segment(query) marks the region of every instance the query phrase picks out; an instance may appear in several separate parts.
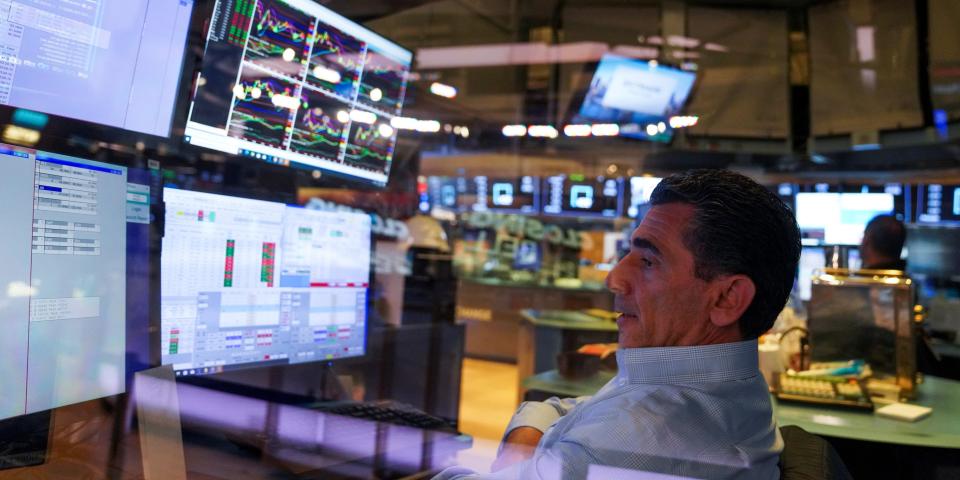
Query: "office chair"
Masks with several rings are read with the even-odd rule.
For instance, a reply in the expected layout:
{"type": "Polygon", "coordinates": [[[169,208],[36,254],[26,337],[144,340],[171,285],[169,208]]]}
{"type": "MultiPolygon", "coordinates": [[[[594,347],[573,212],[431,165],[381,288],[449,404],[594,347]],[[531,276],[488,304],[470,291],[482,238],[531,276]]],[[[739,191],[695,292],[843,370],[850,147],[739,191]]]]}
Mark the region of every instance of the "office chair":
{"type": "Polygon", "coordinates": [[[843,462],[835,450],[827,441],[796,426],[784,426],[779,429],[784,442],[784,449],[781,455],[779,464],[781,476],[781,480],[853,480],[843,462]]]}

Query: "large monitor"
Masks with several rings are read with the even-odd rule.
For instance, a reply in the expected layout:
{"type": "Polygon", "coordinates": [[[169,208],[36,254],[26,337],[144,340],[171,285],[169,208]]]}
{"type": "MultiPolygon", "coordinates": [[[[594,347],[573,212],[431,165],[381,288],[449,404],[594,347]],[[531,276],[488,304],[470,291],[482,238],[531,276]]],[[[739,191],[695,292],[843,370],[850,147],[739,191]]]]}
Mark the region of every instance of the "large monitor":
{"type": "Polygon", "coordinates": [[[623,178],[587,177],[580,175],[557,175],[546,178],[543,183],[543,192],[542,209],[544,214],[548,215],[615,218],[621,216],[623,189],[623,178]]]}
{"type": "Polygon", "coordinates": [[[199,375],[246,367],[299,363],[364,355],[371,246],[371,219],[365,214],[350,212],[322,212],[270,202],[164,188],[165,224],[161,255],[161,363],[172,365],[178,375],[199,375]]]}
{"type": "Polygon", "coordinates": [[[413,53],[311,0],[267,0],[251,1],[217,0],[207,39],[205,54],[185,131],[185,140],[195,145],[278,164],[317,170],[382,186],[388,181],[397,134],[390,121],[401,113],[413,53]]]}
{"type": "Polygon", "coordinates": [[[611,54],[607,54],[602,57],[586,93],[578,115],[573,120],[577,123],[613,123],[635,126],[631,129],[621,128],[621,135],[664,142],[672,140],[673,130],[669,124],[669,117],[680,114],[691,92],[696,77],[695,73],[651,62],[611,54]],[[655,131],[646,131],[649,124],[658,127],[655,131]]]}
{"type": "Polygon", "coordinates": [[[27,0],[0,3],[0,104],[23,108],[158,136],[168,136],[177,96],[193,0],[125,0],[121,1],[27,0]]]}
{"type": "Polygon", "coordinates": [[[0,145],[0,160],[5,168],[0,180],[0,228],[4,233],[0,241],[0,349],[4,359],[0,364],[0,420],[121,393],[125,390],[126,310],[127,171],[124,167],[7,145],[0,145]]]}
{"type": "Polygon", "coordinates": [[[866,224],[877,215],[894,213],[894,199],[892,194],[884,193],[812,193],[798,193],[796,197],[796,216],[802,235],[804,245],[860,245],[866,224]]]}
{"type": "Polygon", "coordinates": [[[960,226],[960,185],[927,184],[919,186],[918,190],[917,211],[917,223],[960,226]]]}

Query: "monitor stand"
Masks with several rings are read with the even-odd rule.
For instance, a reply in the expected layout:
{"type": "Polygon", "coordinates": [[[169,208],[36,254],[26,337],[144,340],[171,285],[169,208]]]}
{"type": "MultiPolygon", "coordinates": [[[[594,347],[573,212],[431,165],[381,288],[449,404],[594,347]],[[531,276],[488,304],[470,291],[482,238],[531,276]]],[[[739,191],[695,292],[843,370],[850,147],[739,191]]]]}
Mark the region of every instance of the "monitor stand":
{"type": "Polygon", "coordinates": [[[0,421],[0,470],[42,465],[46,461],[51,428],[52,410],[41,412],[0,421]]]}

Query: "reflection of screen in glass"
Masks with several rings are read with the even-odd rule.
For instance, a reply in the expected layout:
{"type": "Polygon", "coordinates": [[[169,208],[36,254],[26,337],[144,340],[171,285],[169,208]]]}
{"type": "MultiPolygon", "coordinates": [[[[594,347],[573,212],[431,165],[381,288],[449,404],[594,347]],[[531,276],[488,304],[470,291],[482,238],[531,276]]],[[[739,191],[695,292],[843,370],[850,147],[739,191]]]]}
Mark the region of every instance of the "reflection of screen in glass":
{"type": "Polygon", "coordinates": [[[168,136],[177,96],[186,38],[193,1],[131,0],[109,2],[62,0],[28,0],[17,2],[3,2],[3,34],[0,39],[0,104],[14,106],[158,136],[168,136]]]}
{"type": "Polygon", "coordinates": [[[628,217],[635,218],[639,215],[639,206],[648,203],[651,195],[653,191],[663,178],[657,177],[630,177],[630,203],[628,207],[628,217]]]}
{"type": "Polygon", "coordinates": [[[124,392],[125,386],[127,230],[127,171],[124,167],[0,144],[0,160],[4,165],[4,174],[0,179],[0,196],[6,208],[0,209],[0,228],[4,233],[0,243],[0,323],[3,327],[0,344],[5,359],[0,364],[0,418],[18,416],[124,392]]]}
{"type": "Polygon", "coordinates": [[[366,298],[369,279],[371,222],[368,215],[349,212],[322,212],[268,202],[194,192],[166,188],[164,192],[166,222],[161,255],[161,356],[164,364],[171,364],[180,375],[204,374],[241,367],[309,362],[362,355],[365,346],[366,298]]]}
{"type": "Polygon", "coordinates": [[[635,124],[639,127],[634,130],[621,130],[621,135],[667,142],[672,138],[673,132],[667,121],[672,116],[680,114],[692,89],[695,78],[694,73],[635,59],[607,54],[600,61],[580,109],[577,123],[602,122],[624,124],[635,124]],[[647,134],[646,125],[659,125],[660,121],[665,123],[665,128],[659,129],[653,134],[647,134]]]}
{"type": "Polygon", "coordinates": [[[465,191],[461,192],[460,199],[464,208],[470,211],[490,211],[506,213],[527,213],[531,214],[539,212],[539,178],[528,176],[516,178],[477,176],[462,180],[466,187],[465,191]]]}
{"type": "Polygon", "coordinates": [[[615,178],[595,177],[587,178],[577,175],[559,175],[546,178],[543,184],[543,213],[550,215],[554,215],[616,217],[620,216],[622,207],[623,185],[621,178],[615,178]]]}
{"type": "Polygon", "coordinates": [[[386,185],[396,142],[396,132],[390,121],[401,113],[412,53],[311,0],[266,0],[239,3],[227,0],[217,0],[208,36],[203,64],[186,129],[185,140],[200,146],[280,164],[321,170],[379,185],[386,185]]]}
{"type": "Polygon", "coordinates": [[[960,224],[960,185],[929,184],[920,186],[917,210],[917,223],[953,225],[960,224]]]}
{"type": "Polygon", "coordinates": [[[796,199],[796,215],[798,224],[804,237],[810,239],[814,238],[818,240],[815,244],[838,245],[860,245],[866,224],[877,215],[893,213],[894,207],[893,195],[885,193],[798,193],[796,199]]]}
{"type": "Polygon", "coordinates": [[[811,296],[811,290],[812,278],[814,270],[825,268],[826,260],[823,247],[806,247],[802,248],[798,266],[797,289],[800,298],[805,301],[809,301],[811,296]]]}

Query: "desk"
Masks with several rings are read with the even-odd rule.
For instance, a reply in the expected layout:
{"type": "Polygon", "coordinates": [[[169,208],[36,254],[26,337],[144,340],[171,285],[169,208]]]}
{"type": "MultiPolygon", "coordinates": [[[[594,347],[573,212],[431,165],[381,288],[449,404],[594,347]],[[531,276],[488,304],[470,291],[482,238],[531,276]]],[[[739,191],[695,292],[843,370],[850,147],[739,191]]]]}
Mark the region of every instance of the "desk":
{"type": "MultiPolygon", "coordinates": [[[[912,423],[883,418],[870,413],[773,401],[778,426],[796,425],[812,433],[820,435],[854,440],[925,447],[960,449],[960,382],[934,377],[927,377],[919,387],[915,403],[934,408],[933,413],[926,418],[912,423]]],[[[613,376],[608,373],[601,373],[589,379],[577,381],[565,380],[554,370],[532,376],[523,380],[523,387],[527,390],[572,397],[593,394],[613,376]]]]}
{"type": "MultiPolygon", "coordinates": [[[[560,310],[528,310],[520,311],[522,317],[517,344],[517,359],[518,377],[521,381],[518,390],[518,399],[522,399],[526,389],[522,380],[532,375],[556,369],[556,357],[560,352],[575,350],[586,343],[611,343],[617,340],[617,326],[615,322],[598,318],[578,311],[560,310]]],[[[559,376],[555,378],[561,380],[559,376]]]]}

